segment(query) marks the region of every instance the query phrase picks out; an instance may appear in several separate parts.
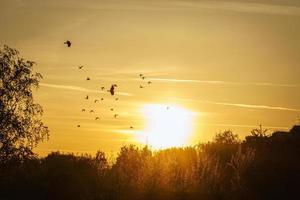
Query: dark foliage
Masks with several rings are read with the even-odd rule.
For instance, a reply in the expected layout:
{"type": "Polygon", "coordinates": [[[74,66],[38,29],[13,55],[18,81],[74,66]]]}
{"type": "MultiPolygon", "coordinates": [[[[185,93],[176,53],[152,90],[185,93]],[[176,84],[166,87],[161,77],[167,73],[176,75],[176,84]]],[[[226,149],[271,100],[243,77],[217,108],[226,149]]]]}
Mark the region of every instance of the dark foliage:
{"type": "Polygon", "coordinates": [[[39,82],[42,77],[41,74],[33,72],[33,67],[35,63],[31,61],[27,61],[19,57],[19,52],[16,50],[4,45],[4,49],[0,49],[0,163],[13,163],[18,162],[33,156],[32,149],[39,142],[48,137],[48,128],[42,123],[41,118],[43,111],[40,105],[34,102],[33,98],[32,89],[38,87],[39,82]]]}
{"type": "Polygon", "coordinates": [[[243,141],[238,140],[237,136],[229,131],[217,134],[214,141],[205,144],[201,144],[194,147],[174,148],[152,152],[148,147],[140,148],[131,145],[122,147],[114,163],[109,164],[104,153],[99,151],[94,157],[86,155],[77,156],[72,154],[62,154],[58,152],[51,153],[47,157],[40,159],[32,158],[18,165],[0,169],[0,187],[1,199],[67,199],[78,200],[132,200],[136,199],[163,200],[169,199],[180,200],[188,200],[205,199],[209,200],[220,199],[290,199],[298,193],[298,183],[300,179],[300,126],[295,126],[288,132],[275,132],[269,136],[261,127],[255,130],[243,141]]]}

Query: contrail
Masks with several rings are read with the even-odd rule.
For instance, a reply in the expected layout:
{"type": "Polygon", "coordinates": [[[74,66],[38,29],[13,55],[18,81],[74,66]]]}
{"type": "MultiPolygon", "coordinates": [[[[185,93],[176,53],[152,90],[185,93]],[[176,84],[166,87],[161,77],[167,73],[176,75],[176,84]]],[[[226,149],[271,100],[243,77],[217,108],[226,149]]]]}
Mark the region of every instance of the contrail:
{"type": "Polygon", "coordinates": [[[238,107],[243,108],[261,109],[271,110],[288,111],[296,112],[300,112],[300,109],[292,108],[277,106],[259,105],[251,104],[235,103],[219,102],[213,101],[201,100],[195,99],[177,98],[171,98],[173,99],[181,101],[188,101],[199,102],[203,103],[219,105],[230,106],[238,107]]]}
{"type": "Polygon", "coordinates": [[[217,102],[211,101],[201,101],[203,102],[211,104],[222,105],[228,106],[232,106],[244,108],[249,108],[260,109],[277,110],[287,111],[300,112],[300,109],[289,108],[285,107],[275,106],[259,105],[248,104],[234,103],[217,102]]]}
{"type": "MultiPolygon", "coordinates": [[[[225,0],[221,1],[213,0],[170,0],[134,1],[130,2],[122,0],[110,1],[97,1],[73,1],[61,2],[60,5],[64,8],[80,8],[86,10],[119,10],[125,10],[158,11],[181,10],[193,9],[220,10],[244,13],[252,13],[273,15],[277,15],[300,16],[300,10],[299,3],[294,3],[292,4],[287,1],[280,1],[280,3],[274,3],[271,1],[267,1],[270,3],[258,2],[245,2],[234,0],[225,0]]],[[[53,3],[38,1],[31,2],[25,1],[20,3],[20,1],[15,5],[23,7],[31,7],[52,6],[53,3]]],[[[84,19],[80,20],[82,21],[76,22],[80,24],[84,19]]]]}
{"type": "Polygon", "coordinates": [[[284,15],[299,16],[300,14],[300,7],[297,5],[292,5],[274,4],[248,2],[226,1],[207,1],[177,0],[179,1],[174,1],[173,4],[178,6],[179,7],[207,9],[218,10],[224,10],[236,12],[247,13],[269,14],[272,15],[284,15]]]}
{"type": "MultiPolygon", "coordinates": [[[[259,126],[257,125],[252,125],[236,124],[226,124],[210,123],[203,123],[204,126],[215,126],[230,127],[234,127],[249,128],[256,128],[259,126]]],[[[269,129],[285,130],[288,130],[289,128],[290,127],[286,127],[270,126],[263,126],[264,128],[269,129]]]]}
{"type": "MultiPolygon", "coordinates": [[[[105,93],[105,92],[98,90],[93,90],[81,87],[69,85],[61,85],[45,83],[40,83],[41,86],[47,87],[60,89],[69,90],[84,92],[101,93],[105,93]]],[[[134,96],[130,93],[120,92],[116,92],[117,95],[126,96],[134,96]]]]}
{"type": "MultiPolygon", "coordinates": [[[[175,10],[198,9],[219,10],[232,11],[230,12],[251,13],[263,14],[276,15],[281,15],[300,16],[300,9],[299,5],[283,4],[270,3],[248,2],[244,2],[232,0],[218,1],[214,0],[162,0],[156,1],[152,0],[153,1],[134,1],[130,3],[122,1],[107,2],[107,3],[102,2],[98,4],[80,4],[72,5],[77,7],[79,6],[86,9],[99,10],[153,10],[162,11],[175,10]]],[[[70,2],[68,2],[68,6],[70,6],[70,2]]]]}
{"type": "Polygon", "coordinates": [[[94,90],[92,90],[81,87],[69,85],[59,85],[55,84],[43,83],[38,84],[45,87],[47,87],[61,89],[71,90],[75,91],[88,92],[93,92],[95,93],[100,91],[94,90]]]}
{"type": "Polygon", "coordinates": [[[244,86],[242,85],[249,86],[260,86],[279,87],[288,87],[295,88],[300,87],[300,85],[294,84],[282,84],[278,83],[260,82],[240,82],[224,81],[206,80],[185,79],[176,79],[158,78],[149,78],[149,80],[164,82],[187,83],[203,84],[222,85],[239,85],[244,86]]]}
{"type": "Polygon", "coordinates": [[[174,79],[158,78],[147,78],[154,81],[169,82],[187,83],[196,83],[211,84],[224,84],[227,82],[221,81],[209,81],[201,80],[185,79],[174,79]]]}

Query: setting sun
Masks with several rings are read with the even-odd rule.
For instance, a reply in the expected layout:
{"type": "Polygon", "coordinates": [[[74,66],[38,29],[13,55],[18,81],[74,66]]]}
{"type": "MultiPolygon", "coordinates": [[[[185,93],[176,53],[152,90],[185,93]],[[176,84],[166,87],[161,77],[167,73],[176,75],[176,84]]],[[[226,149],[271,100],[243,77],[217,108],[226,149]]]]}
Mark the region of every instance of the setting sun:
{"type": "Polygon", "coordinates": [[[183,146],[188,144],[189,136],[191,135],[193,127],[193,121],[194,113],[182,107],[173,105],[171,106],[168,105],[154,104],[143,106],[143,113],[146,119],[146,123],[147,123],[145,131],[138,136],[140,141],[149,145],[153,148],[166,148],[176,146],[183,146]]]}

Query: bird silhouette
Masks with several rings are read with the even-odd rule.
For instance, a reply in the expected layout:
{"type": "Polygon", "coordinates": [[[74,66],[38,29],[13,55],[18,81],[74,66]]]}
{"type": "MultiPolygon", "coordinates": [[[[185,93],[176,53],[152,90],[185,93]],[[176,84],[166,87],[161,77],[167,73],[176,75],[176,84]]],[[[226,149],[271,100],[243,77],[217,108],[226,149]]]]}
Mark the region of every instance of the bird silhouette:
{"type": "Polygon", "coordinates": [[[63,43],[67,45],[67,47],[71,47],[71,43],[72,45],[71,41],[68,40],[63,43]]]}
{"type": "Polygon", "coordinates": [[[89,98],[88,94],[85,98],[85,99],[89,99],[89,98]]]}
{"type": "Polygon", "coordinates": [[[112,108],[109,110],[113,111],[115,109],[112,108]]]}
{"type": "Polygon", "coordinates": [[[118,114],[114,114],[114,118],[117,118],[118,116],[118,114]]]}
{"type": "Polygon", "coordinates": [[[87,76],[86,80],[90,80],[89,76],[88,78],[87,76]]]}
{"type": "Polygon", "coordinates": [[[116,101],[120,100],[118,99],[120,98],[115,98],[116,101]]]}
{"type": "Polygon", "coordinates": [[[133,129],[133,126],[130,126],[130,129],[133,129]]]}
{"type": "Polygon", "coordinates": [[[105,100],[103,99],[105,98],[101,98],[101,101],[105,100]]]}
{"type": "Polygon", "coordinates": [[[144,76],[142,76],[143,81],[146,77],[144,76]]]}
{"type": "Polygon", "coordinates": [[[111,95],[114,95],[115,93],[115,87],[117,87],[116,84],[113,84],[110,89],[109,91],[111,95]]]}
{"type": "Polygon", "coordinates": [[[101,118],[97,117],[96,116],[95,120],[99,120],[101,118]]]}
{"type": "Polygon", "coordinates": [[[78,128],[80,128],[80,125],[77,125],[78,128]]]}
{"type": "Polygon", "coordinates": [[[105,88],[106,87],[101,87],[101,90],[104,90],[105,88]]]}
{"type": "Polygon", "coordinates": [[[82,66],[78,66],[78,69],[82,69],[84,67],[82,66]]]}
{"type": "Polygon", "coordinates": [[[100,100],[96,99],[95,98],[94,103],[96,103],[100,100]]]}
{"type": "Polygon", "coordinates": [[[141,84],[140,87],[140,88],[144,88],[141,84]]]}
{"type": "Polygon", "coordinates": [[[94,113],[94,110],[90,110],[90,113],[94,113]]]}
{"type": "Polygon", "coordinates": [[[82,112],[85,112],[87,110],[83,109],[82,108],[82,112]]]}
{"type": "Polygon", "coordinates": [[[140,77],[143,77],[143,74],[139,74],[140,77]]]}
{"type": "Polygon", "coordinates": [[[148,84],[152,84],[152,82],[150,81],[148,81],[148,84]]]}

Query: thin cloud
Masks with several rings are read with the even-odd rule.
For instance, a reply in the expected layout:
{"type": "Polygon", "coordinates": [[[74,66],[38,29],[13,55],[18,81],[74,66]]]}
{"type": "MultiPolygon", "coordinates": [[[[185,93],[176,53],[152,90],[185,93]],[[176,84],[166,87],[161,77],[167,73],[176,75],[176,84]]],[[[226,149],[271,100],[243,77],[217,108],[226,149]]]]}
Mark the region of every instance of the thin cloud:
{"type": "Polygon", "coordinates": [[[224,84],[227,82],[221,81],[209,81],[201,80],[185,79],[173,79],[157,78],[149,78],[149,79],[154,81],[169,82],[185,83],[196,83],[211,84],[224,84]]]}
{"type": "Polygon", "coordinates": [[[290,111],[296,112],[300,112],[300,109],[289,108],[285,107],[275,106],[259,105],[248,104],[234,103],[217,102],[211,101],[203,101],[203,102],[211,104],[219,105],[232,106],[244,108],[261,109],[273,110],[290,111]]]}
{"type": "Polygon", "coordinates": [[[272,15],[287,15],[300,16],[300,9],[299,4],[293,3],[295,4],[284,4],[283,0],[280,5],[269,0],[268,3],[254,2],[246,2],[235,0],[230,1],[226,0],[221,1],[195,0],[168,0],[136,1],[116,0],[118,1],[105,1],[101,0],[95,1],[91,0],[81,1],[73,1],[69,0],[61,1],[55,0],[51,1],[43,2],[36,0],[32,0],[28,1],[22,1],[11,3],[12,4],[23,7],[54,7],[79,9],[100,10],[131,10],[154,11],[182,10],[185,9],[199,9],[220,10],[236,12],[247,13],[267,14],[272,15]]]}
{"type": "MultiPolygon", "coordinates": [[[[81,87],[69,85],[61,85],[45,83],[40,83],[40,85],[45,87],[61,89],[66,90],[70,90],[82,92],[86,92],[99,93],[104,93],[103,91],[97,90],[93,90],[81,87]]],[[[132,94],[131,93],[121,92],[116,92],[117,95],[126,96],[132,96],[132,94]]]]}
{"type": "MultiPolygon", "coordinates": [[[[230,127],[234,127],[249,128],[256,128],[259,126],[257,125],[252,125],[236,124],[227,124],[211,123],[203,123],[204,126],[215,126],[230,127]]],[[[287,130],[290,128],[288,127],[272,126],[262,126],[267,129],[283,130],[287,130]]]]}
{"type": "Polygon", "coordinates": [[[300,112],[300,109],[292,108],[277,106],[259,105],[249,104],[235,103],[219,102],[213,101],[199,100],[195,99],[177,98],[173,98],[173,99],[181,101],[186,101],[199,102],[204,103],[217,105],[230,106],[242,108],[259,109],[270,110],[287,111],[296,112],[300,112]]]}
{"type": "Polygon", "coordinates": [[[113,10],[155,10],[153,11],[160,10],[172,10],[195,9],[199,9],[220,10],[236,12],[247,13],[267,14],[272,15],[289,15],[300,16],[300,8],[298,5],[276,4],[271,1],[268,3],[253,2],[233,1],[222,1],[188,0],[179,0],[165,1],[159,0],[161,1],[137,1],[133,2],[129,1],[115,1],[114,3],[108,2],[102,2],[98,4],[88,5],[88,9],[113,10]]]}
{"type": "Polygon", "coordinates": [[[70,90],[84,92],[92,92],[94,93],[99,92],[99,91],[87,89],[82,87],[75,86],[65,85],[50,84],[48,83],[40,83],[41,86],[60,89],[70,90]]]}
{"type": "Polygon", "coordinates": [[[180,0],[178,1],[174,1],[178,7],[179,6],[193,8],[209,9],[220,10],[225,10],[237,12],[250,13],[266,14],[279,15],[292,15],[299,16],[300,14],[300,7],[295,5],[281,5],[273,3],[267,3],[269,4],[263,3],[250,2],[232,1],[192,1],[180,0]]]}
{"type": "Polygon", "coordinates": [[[149,78],[150,80],[164,82],[186,83],[204,84],[221,85],[229,85],[254,86],[260,86],[279,87],[288,87],[295,88],[300,87],[300,85],[294,84],[284,84],[278,83],[260,82],[240,82],[222,81],[217,81],[211,80],[213,81],[207,80],[202,80],[184,79],[175,79],[157,78],[149,78]]]}

